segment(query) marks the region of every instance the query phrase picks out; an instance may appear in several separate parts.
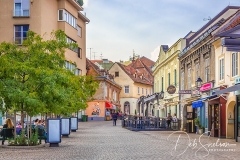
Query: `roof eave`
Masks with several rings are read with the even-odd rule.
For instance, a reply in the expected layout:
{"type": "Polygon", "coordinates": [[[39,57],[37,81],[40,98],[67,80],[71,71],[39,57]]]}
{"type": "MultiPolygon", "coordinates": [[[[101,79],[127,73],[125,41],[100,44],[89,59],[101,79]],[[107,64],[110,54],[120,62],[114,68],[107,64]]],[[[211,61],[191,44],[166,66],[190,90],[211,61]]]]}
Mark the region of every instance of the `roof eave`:
{"type": "Polygon", "coordinates": [[[85,22],[89,23],[90,21],[88,18],[79,11],[78,14],[79,19],[80,18],[85,22]]]}
{"type": "Polygon", "coordinates": [[[67,0],[79,11],[83,11],[83,7],[78,4],[75,0],[67,0]]]}

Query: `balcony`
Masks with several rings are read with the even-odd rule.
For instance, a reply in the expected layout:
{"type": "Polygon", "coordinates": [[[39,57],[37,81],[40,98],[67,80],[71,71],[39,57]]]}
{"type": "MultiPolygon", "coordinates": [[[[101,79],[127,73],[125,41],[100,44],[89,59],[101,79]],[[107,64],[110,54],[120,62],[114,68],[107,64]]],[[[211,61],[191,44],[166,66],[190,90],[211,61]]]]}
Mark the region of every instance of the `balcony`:
{"type": "Polygon", "coordinates": [[[13,17],[15,18],[22,17],[20,18],[24,17],[29,18],[30,16],[30,11],[28,10],[13,10],[13,17]]]}

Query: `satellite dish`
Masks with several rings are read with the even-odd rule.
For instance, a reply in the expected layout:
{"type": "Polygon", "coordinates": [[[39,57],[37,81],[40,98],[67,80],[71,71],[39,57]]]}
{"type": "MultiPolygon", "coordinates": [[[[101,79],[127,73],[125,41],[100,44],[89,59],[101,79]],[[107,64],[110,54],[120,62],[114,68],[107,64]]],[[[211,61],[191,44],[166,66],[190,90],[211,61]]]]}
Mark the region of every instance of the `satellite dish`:
{"type": "Polygon", "coordinates": [[[208,18],[204,18],[203,21],[210,21],[211,19],[211,17],[209,15],[208,18]]]}

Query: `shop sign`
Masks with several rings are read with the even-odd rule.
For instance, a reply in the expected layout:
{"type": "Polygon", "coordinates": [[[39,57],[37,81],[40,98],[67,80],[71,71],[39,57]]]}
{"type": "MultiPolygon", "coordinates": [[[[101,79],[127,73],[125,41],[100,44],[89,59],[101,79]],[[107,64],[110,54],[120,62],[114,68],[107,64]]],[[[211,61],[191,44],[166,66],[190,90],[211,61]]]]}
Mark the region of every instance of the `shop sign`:
{"type": "Polygon", "coordinates": [[[172,85],[170,85],[169,87],[168,85],[167,92],[170,94],[174,94],[176,91],[176,87],[172,85]]]}
{"type": "Polygon", "coordinates": [[[240,76],[239,76],[235,78],[235,85],[240,83],[240,76]]]}
{"type": "Polygon", "coordinates": [[[179,90],[178,93],[181,94],[192,94],[192,91],[190,90],[179,90]]]}
{"type": "Polygon", "coordinates": [[[203,84],[200,89],[201,92],[206,91],[211,89],[213,85],[212,86],[212,82],[204,84],[203,84]]]}
{"type": "Polygon", "coordinates": [[[192,90],[192,96],[194,96],[199,95],[199,91],[197,90],[192,90]]]}

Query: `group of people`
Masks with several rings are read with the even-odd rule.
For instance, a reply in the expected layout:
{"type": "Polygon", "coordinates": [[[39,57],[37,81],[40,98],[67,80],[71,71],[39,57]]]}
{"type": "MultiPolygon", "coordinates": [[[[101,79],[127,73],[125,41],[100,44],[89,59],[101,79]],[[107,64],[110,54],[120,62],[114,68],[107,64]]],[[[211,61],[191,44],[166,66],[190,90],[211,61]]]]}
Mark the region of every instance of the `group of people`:
{"type": "Polygon", "coordinates": [[[172,122],[176,123],[178,120],[176,116],[176,112],[172,117],[170,113],[168,113],[168,115],[166,119],[167,119],[167,124],[168,128],[171,128],[171,122],[172,122]]]}
{"type": "MultiPolygon", "coordinates": [[[[37,128],[42,129],[45,131],[45,121],[42,119],[43,120],[37,119],[33,121],[35,122],[34,123],[33,128],[37,128]]],[[[9,118],[7,118],[4,125],[3,124],[3,128],[12,129],[14,129],[14,125],[11,119],[9,118]]],[[[21,133],[22,128],[26,128],[26,124],[24,123],[23,127],[20,121],[19,121],[16,126],[16,131],[17,135],[20,135],[21,133]]],[[[14,134],[14,132],[7,130],[7,133],[6,133],[8,137],[12,137],[14,134]]],[[[3,130],[1,130],[0,135],[3,136],[3,130]]]]}

